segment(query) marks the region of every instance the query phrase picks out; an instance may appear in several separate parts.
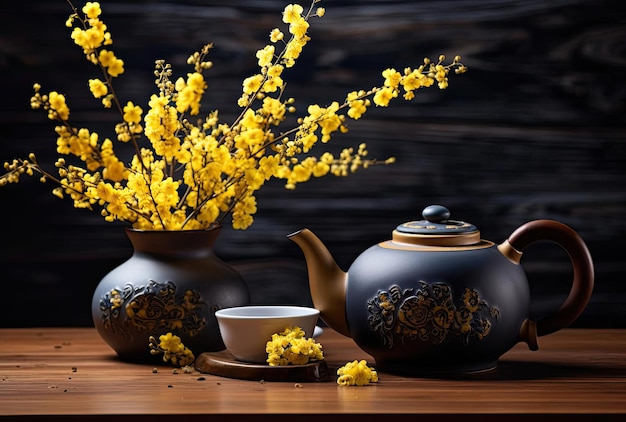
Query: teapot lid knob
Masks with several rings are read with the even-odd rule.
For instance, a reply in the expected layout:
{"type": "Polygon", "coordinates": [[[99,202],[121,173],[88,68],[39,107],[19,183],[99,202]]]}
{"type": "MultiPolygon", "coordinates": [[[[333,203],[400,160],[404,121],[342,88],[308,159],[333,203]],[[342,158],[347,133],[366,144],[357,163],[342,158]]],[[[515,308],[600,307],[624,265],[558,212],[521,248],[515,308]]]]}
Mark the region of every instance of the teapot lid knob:
{"type": "Polygon", "coordinates": [[[450,218],[450,211],[446,207],[439,205],[430,205],[425,208],[422,213],[423,218],[431,222],[436,223],[440,223],[444,222],[450,218]]]}

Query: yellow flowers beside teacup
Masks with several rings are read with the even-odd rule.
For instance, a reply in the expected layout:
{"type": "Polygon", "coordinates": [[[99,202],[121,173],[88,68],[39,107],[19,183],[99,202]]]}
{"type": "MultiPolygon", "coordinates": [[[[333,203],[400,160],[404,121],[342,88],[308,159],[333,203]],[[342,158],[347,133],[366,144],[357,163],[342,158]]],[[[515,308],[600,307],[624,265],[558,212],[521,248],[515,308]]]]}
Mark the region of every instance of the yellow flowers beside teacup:
{"type": "MultiPolygon", "coordinates": [[[[292,338],[312,338],[319,315],[319,311],[313,308],[298,306],[284,306],[266,305],[264,306],[245,306],[222,309],[215,312],[223,342],[234,358],[244,362],[266,364],[268,360],[267,345],[274,335],[285,332],[285,330],[294,327],[298,327],[299,332],[293,334],[292,338]]],[[[273,363],[279,363],[278,358],[273,363]]]]}
{"type": "Polygon", "coordinates": [[[307,338],[303,330],[299,327],[289,327],[280,333],[273,334],[271,340],[266,343],[267,362],[271,366],[304,365],[312,362],[324,360],[321,344],[316,342],[313,338],[307,338]]]}

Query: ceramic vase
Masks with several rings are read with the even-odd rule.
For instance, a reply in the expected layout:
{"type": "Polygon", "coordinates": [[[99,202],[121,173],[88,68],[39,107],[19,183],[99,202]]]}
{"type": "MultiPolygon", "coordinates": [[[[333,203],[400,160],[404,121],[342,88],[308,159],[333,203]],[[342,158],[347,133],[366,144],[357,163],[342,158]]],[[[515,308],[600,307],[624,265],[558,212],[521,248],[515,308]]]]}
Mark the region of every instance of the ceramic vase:
{"type": "Polygon", "coordinates": [[[171,333],[180,337],[184,345],[197,356],[203,352],[217,351],[225,349],[214,313],[219,309],[249,304],[249,291],[242,277],[231,267],[218,258],[214,252],[214,246],[220,231],[218,227],[204,230],[158,231],[144,231],[127,229],[126,233],[133,247],[132,256],[105,276],[96,288],[92,302],[92,315],[94,324],[101,337],[116,351],[120,359],[131,362],[157,363],[163,357],[150,354],[149,338],[171,333]]]}

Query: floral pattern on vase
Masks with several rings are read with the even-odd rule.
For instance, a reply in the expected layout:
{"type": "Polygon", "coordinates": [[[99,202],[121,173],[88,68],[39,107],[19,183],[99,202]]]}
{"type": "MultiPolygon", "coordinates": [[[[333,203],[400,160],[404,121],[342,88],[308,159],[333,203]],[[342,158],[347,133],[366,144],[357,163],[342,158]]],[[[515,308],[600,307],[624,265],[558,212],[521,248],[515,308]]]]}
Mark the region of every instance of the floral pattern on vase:
{"type": "Polygon", "coordinates": [[[147,286],[137,286],[127,285],[122,288],[115,288],[104,295],[100,301],[100,308],[102,312],[102,320],[104,329],[119,333],[133,341],[133,335],[129,328],[130,324],[140,333],[160,331],[185,333],[192,336],[198,333],[207,323],[206,318],[201,314],[205,305],[199,292],[187,289],[181,297],[177,297],[177,289],[175,284],[171,282],[159,283],[151,280],[147,286]],[[120,318],[122,307],[128,318],[124,320],[120,318]]]}

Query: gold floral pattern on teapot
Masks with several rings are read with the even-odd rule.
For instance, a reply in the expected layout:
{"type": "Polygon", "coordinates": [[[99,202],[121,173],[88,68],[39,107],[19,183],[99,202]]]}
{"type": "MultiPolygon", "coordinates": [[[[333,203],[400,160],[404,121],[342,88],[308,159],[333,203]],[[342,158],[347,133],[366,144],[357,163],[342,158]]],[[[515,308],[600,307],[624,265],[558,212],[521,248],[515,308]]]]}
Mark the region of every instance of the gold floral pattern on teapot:
{"type": "Polygon", "coordinates": [[[379,290],[374,298],[368,301],[369,318],[368,323],[371,328],[380,335],[385,346],[391,349],[394,345],[394,337],[399,337],[402,342],[407,340],[425,342],[435,345],[443,343],[450,333],[459,338],[464,344],[468,344],[472,337],[480,341],[489,335],[493,320],[499,319],[500,313],[498,307],[490,307],[480,296],[476,290],[465,288],[458,304],[455,304],[452,288],[443,282],[430,284],[419,280],[420,287],[403,290],[395,284],[388,290],[379,290]]]}

